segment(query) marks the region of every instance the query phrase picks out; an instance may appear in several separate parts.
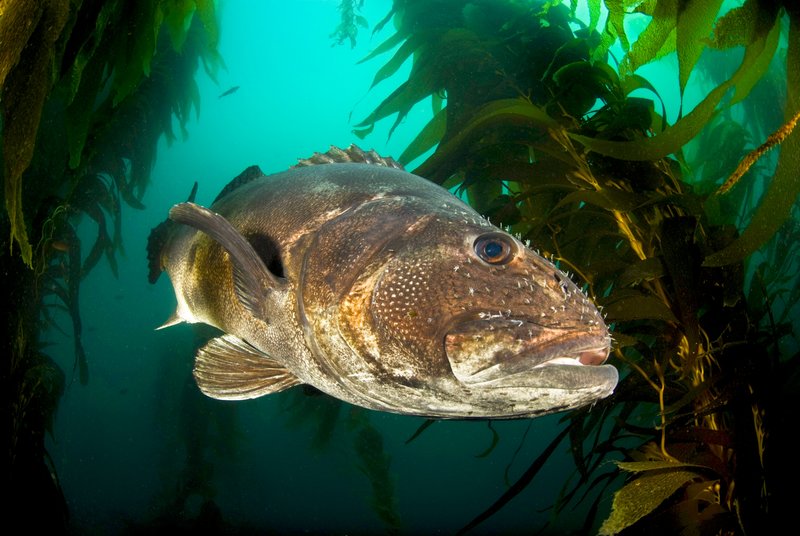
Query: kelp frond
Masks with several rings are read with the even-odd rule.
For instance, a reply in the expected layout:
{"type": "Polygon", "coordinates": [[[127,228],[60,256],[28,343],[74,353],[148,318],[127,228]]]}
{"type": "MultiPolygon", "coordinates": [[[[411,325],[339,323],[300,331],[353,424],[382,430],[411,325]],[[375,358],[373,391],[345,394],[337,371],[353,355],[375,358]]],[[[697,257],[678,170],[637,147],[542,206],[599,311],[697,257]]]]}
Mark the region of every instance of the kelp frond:
{"type": "MultiPolygon", "coordinates": [[[[440,104],[400,158],[405,164],[434,149],[414,171],[463,195],[474,207],[578,274],[614,327],[614,361],[624,377],[612,398],[599,402],[591,411],[574,411],[555,445],[568,433],[579,479],[565,485],[557,510],[593,489],[609,489],[626,473],[630,477],[615,499],[614,512],[601,530],[611,535],[633,525],[643,530],[662,515],[675,516],[675,530],[700,531],[718,526],[735,533],[760,524],[766,514],[762,493],[769,470],[762,454],[769,451],[768,415],[781,405],[769,403],[768,388],[777,368],[765,366],[779,350],[776,338],[794,329],[783,310],[780,322],[756,292],[747,297],[743,260],[776,235],[774,267],[763,261],[757,273],[773,282],[782,265],[796,282],[800,267],[775,256],[793,227],[784,225],[798,196],[799,136],[790,134],[798,118],[800,78],[800,13],[788,5],[750,0],[720,16],[721,1],[602,2],[595,0],[531,4],[511,1],[430,3],[419,0],[396,0],[392,11],[397,31],[365,59],[396,50],[375,75],[374,84],[382,83],[406,60],[413,61],[409,76],[357,126],[366,134],[378,120],[393,119],[392,131],[415,104],[431,96],[440,104]],[[752,105],[772,75],[789,18],[788,49],[782,75],[787,98],[782,128],[741,165],[758,160],[769,147],[781,144],[777,168],[760,200],[750,185],[724,197],[712,193],[732,171],[754,134],[748,128],[766,116],[752,105]],[[680,109],[675,123],[667,124],[667,106],[637,69],[668,55],[677,57],[676,86],[681,97],[694,79],[713,84],[692,109],[680,109]],[[732,46],[743,49],[728,74],[716,71],[707,59],[732,46]],[[648,16],[639,36],[625,34],[627,16],[648,16]],[[611,468],[602,461],[622,453],[632,461],[611,468]],[[617,41],[625,52],[618,67],[609,50],[617,41]],[[589,25],[572,19],[581,4],[589,14],[589,25]],[[597,30],[603,5],[609,13],[601,33],[597,30]],[[637,489],[658,490],[643,500],[637,489]],[[746,200],[728,214],[732,199],[746,200]],[[708,155],[723,152],[726,157],[710,162],[708,155]],[[751,124],[737,119],[741,107],[751,124]],[[748,197],[730,197],[746,190],[748,197]]],[[[465,531],[488,519],[531,482],[552,451],[552,444],[499,500],[465,527],[465,531]]],[[[773,284],[773,297],[788,292],[784,282],[773,284]]],[[[599,495],[590,510],[597,512],[599,495]]]]}
{"type": "MultiPolygon", "coordinates": [[[[133,8],[124,3],[89,3],[60,1],[41,4],[13,0],[5,3],[0,21],[0,40],[4,44],[0,53],[0,80],[3,126],[2,142],[6,208],[10,220],[11,246],[16,245],[23,260],[30,266],[33,254],[26,215],[35,212],[35,206],[23,211],[25,182],[36,179],[25,176],[32,164],[37,146],[41,145],[39,128],[46,103],[57,101],[66,108],[65,124],[71,170],[85,171],[98,164],[92,160],[99,156],[100,148],[87,145],[87,139],[98,140],[96,128],[117,116],[132,120],[123,112],[132,100],[140,97],[140,89],[156,78],[154,71],[167,49],[158,43],[160,35],[166,34],[173,54],[195,62],[200,58],[211,72],[220,61],[216,51],[217,36],[214,1],[202,0],[176,3],[159,0],[149,0],[133,8]],[[201,35],[195,26],[202,28],[202,44],[186,44],[194,35],[201,35]]],[[[180,91],[168,91],[158,96],[169,108],[167,117],[155,123],[156,130],[137,133],[144,144],[164,133],[171,134],[171,115],[173,111],[184,124],[189,107],[183,95],[189,95],[189,103],[197,104],[196,91],[187,93],[180,87],[180,91]]],[[[149,163],[140,162],[147,154],[129,155],[134,168],[148,169],[149,163]]],[[[186,75],[172,72],[172,80],[184,85],[186,75]]],[[[61,181],[69,180],[70,170],[63,169],[61,181]]],[[[187,79],[193,84],[193,70],[187,79]]]]}
{"type": "Polygon", "coordinates": [[[781,143],[788,136],[792,133],[800,117],[800,111],[798,111],[790,120],[768,137],[765,142],[745,156],[731,175],[715,193],[722,194],[730,190],[752,166],[756,162],[768,151],[781,143]]]}
{"type": "Polygon", "coordinates": [[[367,28],[368,24],[365,18],[359,14],[359,10],[363,7],[364,0],[340,0],[339,8],[340,14],[340,23],[330,36],[334,40],[336,45],[341,45],[346,41],[350,42],[351,48],[355,46],[359,28],[367,28]]]}
{"type": "Polygon", "coordinates": [[[89,359],[83,347],[79,295],[81,281],[104,256],[115,274],[117,256],[122,253],[121,226],[123,204],[139,209],[160,136],[172,137],[175,117],[182,130],[199,101],[194,75],[201,61],[211,76],[221,61],[216,50],[218,39],[215,2],[211,0],[120,2],[57,1],[37,2],[10,0],[0,3],[0,125],[2,129],[2,170],[7,218],[0,219],[0,231],[8,236],[9,248],[0,254],[5,277],[8,329],[22,332],[17,342],[6,337],[13,374],[4,376],[13,420],[7,439],[12,487],[28,491],[12,498],[14,514],[29,521],[37,515],[48,525],[44,532],[62,532],[66,526],[55,529],[65,504],[49,505],[43,496],[57,500],[59,491],[45,452],[43,437],[64,386],[64,374],[49,358],[37,350],[41,330],[58,319],[56,312],[68,315],[75,354],[72,374],[82,385],[90,381],[89,359]],[[76,229],[80,219],[96,225],[96,236],[89,248],[80,243],[76,229]]]}

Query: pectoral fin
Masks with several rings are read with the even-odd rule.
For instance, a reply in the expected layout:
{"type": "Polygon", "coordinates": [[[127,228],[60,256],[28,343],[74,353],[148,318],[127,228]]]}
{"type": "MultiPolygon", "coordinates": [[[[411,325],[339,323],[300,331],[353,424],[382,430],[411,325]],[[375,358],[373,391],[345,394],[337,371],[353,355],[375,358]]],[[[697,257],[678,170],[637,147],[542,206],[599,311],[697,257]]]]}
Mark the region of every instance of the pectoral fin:
{"type": "Polygon", "coordinates": [[[226,334],[210,341],[197,352],[193,374],[201,391],[209,397],[224,400],[242,400],[255,398],[285,390],[302,382],[281,364],[244,341],[234,336],[226,334]]]}
{"type": "Polygon", "coordinates": [[[280,289],[285,286],[285,280],[272,274],[249,242],[222,216],[206,208],[190,202],[174,205],[168,214],[171,220],[193,227],[207,234],[228,252],[233,267],[234,287],[238,299],[249,312],[259,319],[267,321],[265,308],[269,291],[280,289]]]}

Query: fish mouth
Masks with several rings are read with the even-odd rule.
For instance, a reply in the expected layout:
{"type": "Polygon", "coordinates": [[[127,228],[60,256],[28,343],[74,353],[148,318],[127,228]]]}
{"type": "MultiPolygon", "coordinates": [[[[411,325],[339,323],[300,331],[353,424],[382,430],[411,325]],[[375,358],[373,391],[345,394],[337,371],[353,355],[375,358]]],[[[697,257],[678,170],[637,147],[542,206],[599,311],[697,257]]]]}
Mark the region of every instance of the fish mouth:
{"type": "Polygon", "coordinates": [[[577,390],[602,387],[610,392],[616,385],[619,375],[613,366],[605,364],[610,351],[610,337],[604,325],[594,325],[563,327],[546,327],[524,319],[466,321],[449,331],[444,338],[445,352],[454,375],[464,385],[477,388],[502,388],[517,387],[577,390]]]}

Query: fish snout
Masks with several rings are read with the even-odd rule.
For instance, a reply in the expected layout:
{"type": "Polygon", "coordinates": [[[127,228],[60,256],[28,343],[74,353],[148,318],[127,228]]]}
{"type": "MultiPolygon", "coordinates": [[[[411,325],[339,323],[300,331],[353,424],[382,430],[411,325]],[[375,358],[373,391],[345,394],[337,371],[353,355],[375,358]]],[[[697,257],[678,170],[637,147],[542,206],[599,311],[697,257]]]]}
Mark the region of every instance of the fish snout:
{"type": "Polygon", "coordinates": [[[554,329],[517,319],[486,319],[464,323],[455,327],[445,335],[445,351],[453,373],[460,382],[467,384],[494,382],[501,384],[505,378],[545,367],[560,366],[595,368],[602,366],[608,358],[610,350],[610,337],[606,329],[583,330],[573,329],[554,329]]]}

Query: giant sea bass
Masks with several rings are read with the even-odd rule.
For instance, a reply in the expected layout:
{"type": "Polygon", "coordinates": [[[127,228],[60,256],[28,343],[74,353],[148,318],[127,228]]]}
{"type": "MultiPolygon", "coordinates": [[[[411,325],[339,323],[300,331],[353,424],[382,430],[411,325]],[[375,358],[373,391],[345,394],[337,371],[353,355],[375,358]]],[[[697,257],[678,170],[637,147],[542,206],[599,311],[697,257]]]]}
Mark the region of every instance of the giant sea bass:
{"type": "Polygon", "coordinates": [[[337,398],[369,409],[436,418],[505,418],[537,416],[589,404],[611,394],[618,381],[618,371],[606,362],[611,340],[602,316],[582,291],[558,268],[485,219],[445,189],[403,170],[395,161],[352,147],[319,153],[290,170],[267,177],[254,165],[235,178],[207,209],[192,202],[195,197],[170,209],[169,219],[154,229],[148,243],[151,283],[165,270],[173,285],[178,304],[175,314],[164,326],[182,322],[210,324],[224,332],[197,351],[194,373],[199,388],[212,398],[235,400],[256,398],[305,383],[337,398]]]}

